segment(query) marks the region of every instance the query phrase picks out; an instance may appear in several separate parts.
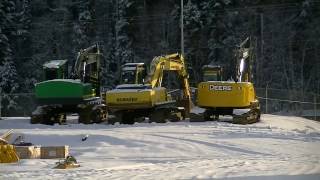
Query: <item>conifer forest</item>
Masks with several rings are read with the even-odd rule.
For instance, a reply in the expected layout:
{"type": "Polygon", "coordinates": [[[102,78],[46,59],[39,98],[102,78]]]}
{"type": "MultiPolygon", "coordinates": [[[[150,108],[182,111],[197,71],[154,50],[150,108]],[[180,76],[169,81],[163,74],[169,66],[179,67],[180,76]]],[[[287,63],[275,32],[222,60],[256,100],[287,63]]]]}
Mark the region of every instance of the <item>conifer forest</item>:
{"type": "MultiPolygon", "coordinates": [[[[119,70],[121,65],[127,62],[139,62],[150,63],[153,57],[177,52],[181,53],[181,0],[25,0],[0,0],[0,94],[32,93],[34,89],[34,84],[41,81],[43,77],[42,65],[49,60],[60,59],[67,59],[71,64],[75,61],[78,51],[97,43],[103,51],[103,64],[101,72],[103,86],[108,89],[113,88],[118,82],[119,70]]],[[[254,47],[253,80],[255,87],[263,88],[267,86],[271,88],[298,91],[302,97],[304,93],[320,93],[320,0],[183,0],[183,33],[184,54],[187,64],[191,84],[195,84],[201,81],[201,68],[208,64],[224,66],[226,79],[231,78],[234,67],[234,50],[245,38],[250,37],[254,47]]],[[[2,100],[5,105],[2,109],[13,109],[17,106],[15,96],[3,96],[2,100]]]]}

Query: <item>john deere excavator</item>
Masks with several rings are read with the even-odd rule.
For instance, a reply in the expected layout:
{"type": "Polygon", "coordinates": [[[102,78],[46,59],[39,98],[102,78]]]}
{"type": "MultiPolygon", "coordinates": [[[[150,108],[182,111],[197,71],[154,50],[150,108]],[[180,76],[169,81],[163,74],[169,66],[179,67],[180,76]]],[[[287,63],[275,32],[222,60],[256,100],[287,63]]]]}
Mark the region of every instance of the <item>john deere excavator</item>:
{"type": "Polygon", "coordinates": [[[245,124],[254,123],[260,120],[260,105],[256,96],[251,74],[252,52],[250,38],[248,38],[242,42],[236,52],[236,81],[222,81],[222,67],[218,66],[212,66],[208,65],[203,67],[203,72],[204,82],[198,83],[197,105],[202,108],[206,109],[203,116],[204,120],[217,120],[220,115],[232,115],[233,117],[232,123],[245,124]]]}
{"type": "Polygon", "coordinates": [[[68,70],[67,60],[55,60],[45,63],[43,66],[45,77],[45,81],[35,84],[35,93],[38,106],[31,116],[31,123],[39,123],[52,125],[52,124],[57,123],[61,124],[66,122],[66,113],[78,113],[79,117],[79,123],[98,123],[107,119],[107,110],[100,92],[100,70],[102,53],[101,53],[98,45],[96,44],[86,49],[80,50],[70,74],[68,70]]]}
{"type": "Polygon", "coordinates": [[[164,56],[158,56],[153,59],[150,65],[150,70],[149,75],[145,76],[146,69],[144,64],[139,63],[133,64],[127,64],[124,66],[122,74],[128,75],[130,76],[122,76],[122,82],[126,84],[119,85],[113,90],[106,92],[106,101],[109,110],[116,115],[121,123],[131,124],[135,122],[137,118],[144,117],[149,117],[149,122],[157,122],[159,123],[166,122],[170,117],[175,116],[174,120],[178,120],[184,118],[189,115],[191,103],[188,76],[185,65],[184,58],[180,55],[178,53],[164,56]],[[166,88],[162,87],[163,75],[164,71],[175,71],[177,73],[182,85],[183,94],[181,98],[177,100],[172,99],[166,88]],[[136,78],[136,81],[128,81],[128,79],[134,79],[134,77],[142,77],[140,78],[136,78]],[[144,67],[138,70],[139,66],[144,67]]]}

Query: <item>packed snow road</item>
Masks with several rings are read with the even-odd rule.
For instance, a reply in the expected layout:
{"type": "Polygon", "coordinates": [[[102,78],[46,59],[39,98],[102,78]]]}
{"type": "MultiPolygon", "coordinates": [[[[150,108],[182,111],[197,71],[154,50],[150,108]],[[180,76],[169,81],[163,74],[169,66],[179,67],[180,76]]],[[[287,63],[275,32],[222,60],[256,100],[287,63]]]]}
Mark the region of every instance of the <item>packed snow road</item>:
{"type": "Polygon", "coordinates": [[[60,126],[32,125],[28,123],[28,119],[18,118],[0,121],[0,134],[13,127],[16,134],[23,134],[26,141],[41,145],[69,145],[71,154],[75,156],[80,164],[80,168],[65,170],[52,169],[58,160],[38,159],[30,160],[26,159],[14,164],[0,164],[0,179],[124,179],[252,179],[320,179],[320,123],[302,118],[294,117],[267,115],[263,115],[261,122],[250,125],[236,125],[223,122],[208,122],[196,123],[184,122],[160,124],[151,124],[143,123],[131,125],[117,125],[95,124],[91,125],[73,124],[60,126]],[[85,135],[89,135],[86,141],[81,140],[85,135]]]}

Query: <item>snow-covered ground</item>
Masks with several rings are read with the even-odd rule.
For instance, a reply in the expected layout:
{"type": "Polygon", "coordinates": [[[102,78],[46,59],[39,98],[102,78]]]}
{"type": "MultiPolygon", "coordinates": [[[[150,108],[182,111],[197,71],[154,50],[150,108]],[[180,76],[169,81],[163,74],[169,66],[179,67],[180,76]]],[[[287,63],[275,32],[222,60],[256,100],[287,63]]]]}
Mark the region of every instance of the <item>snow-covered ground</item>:
{"type": "Polygon", "coordinates": [[[236,125],[224,122],[184,122],[160,124],[141,123],[132,125],[117,125],[95,124],[90,125],[76,124],[48,126],[44,125],[31,125],[27,118],[13,118],[0,121],[0,134],[12,128],[16,134],[23,134],[26,141],[41,145],[69,145],[71,154],[75,156],[80,164],[80,168],[65,170],[52,169],[57,161],[45,159],[22,160],[18,163],[10,164],[0,164],[0,179],[145,179],[268,179],[320,179],[320,123],[311,120],[295,117],[268,115],[263,115],[261,122],[250,125],[236,125]],[[86,134],[90,135],[86,141],[80,141],[86,134]]]}

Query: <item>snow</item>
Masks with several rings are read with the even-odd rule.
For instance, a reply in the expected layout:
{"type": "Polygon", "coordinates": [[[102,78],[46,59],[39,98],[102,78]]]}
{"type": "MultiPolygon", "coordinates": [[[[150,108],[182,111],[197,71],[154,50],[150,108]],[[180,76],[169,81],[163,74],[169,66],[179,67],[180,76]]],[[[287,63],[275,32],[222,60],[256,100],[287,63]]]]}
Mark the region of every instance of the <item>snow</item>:
{"type": "Polygon", "coordinates": [[[144,88],[142,89],[149,88],[150,88],[150,85],[140,84],[124,84],[116,86],[116,89],[140,89],[144,88]]]}
{"type": "Polygon", "coordinates": [[[51,79],[53,80],[49,80],[37,83],[38,84],[43,84],[49,82],[65,82],[79,84],[81,83],[81,80],[79,79],[51,79]]]}
{"type": "Polygon", "coordinates": [[[53,60],[51,61],[50,61],[44,64],[43,66],[49,68],[59,68],[59,67],[67,62],[67,60],[53,60]]]}
{"type": "Polygon", "coordinates": [[[241,115],[246,113],[250,111],[252,109],[234,109],[233,112],[234,115],[241,115]]]}
{"type": "MultiPolygon", "coordinates": [[[[261,122],[249,125],[237,125],[224,122],[200,122],[192,123],[187,121],[181,122],[160,124],[152,123],[137,123],[133,125],[120,125],[94,124],[88,125],[78,124],[58,125],[50,126],[29,124],[29,118],[6,118],[0,121],[0,134],[13,127],[16,136],[23,133],[25,142],[31,142],[37,145],[69,145],[71,154],[75,156],[82,167],[68,170],[60,170],[52,169],[58,160],[42,159],[25,159],[13,164],[0,164],[0,179],[130,179],[269,179],[320,179],[320,123],[302,118],[286,116],[263,115],[261,122]],[[86,141],[82,141],[83,137],[87,137],[86,141]]],[[[201,108],[194,111],[199,112],[201,108]]]]}
{"type": "MultiPolygon", "coordinates": [[[[138,68],[136,67],[124,67],[123,66],[122,71],[132,71],[136,70],[138,68]]],[[[133,73],[135,72],[131,72],[133,73]]]]}
{"type": "MultiPolygon", "coordinates": [[[[112,93],[110,94],[117,92],[139,92],[152,91],[151,86],[150,84],[124,84],[116,86],[116,88],[111,90],[107,92],[107,94],[112,93]]],[[[153,89],[155,89],[154,87],[153,89]]]]}

